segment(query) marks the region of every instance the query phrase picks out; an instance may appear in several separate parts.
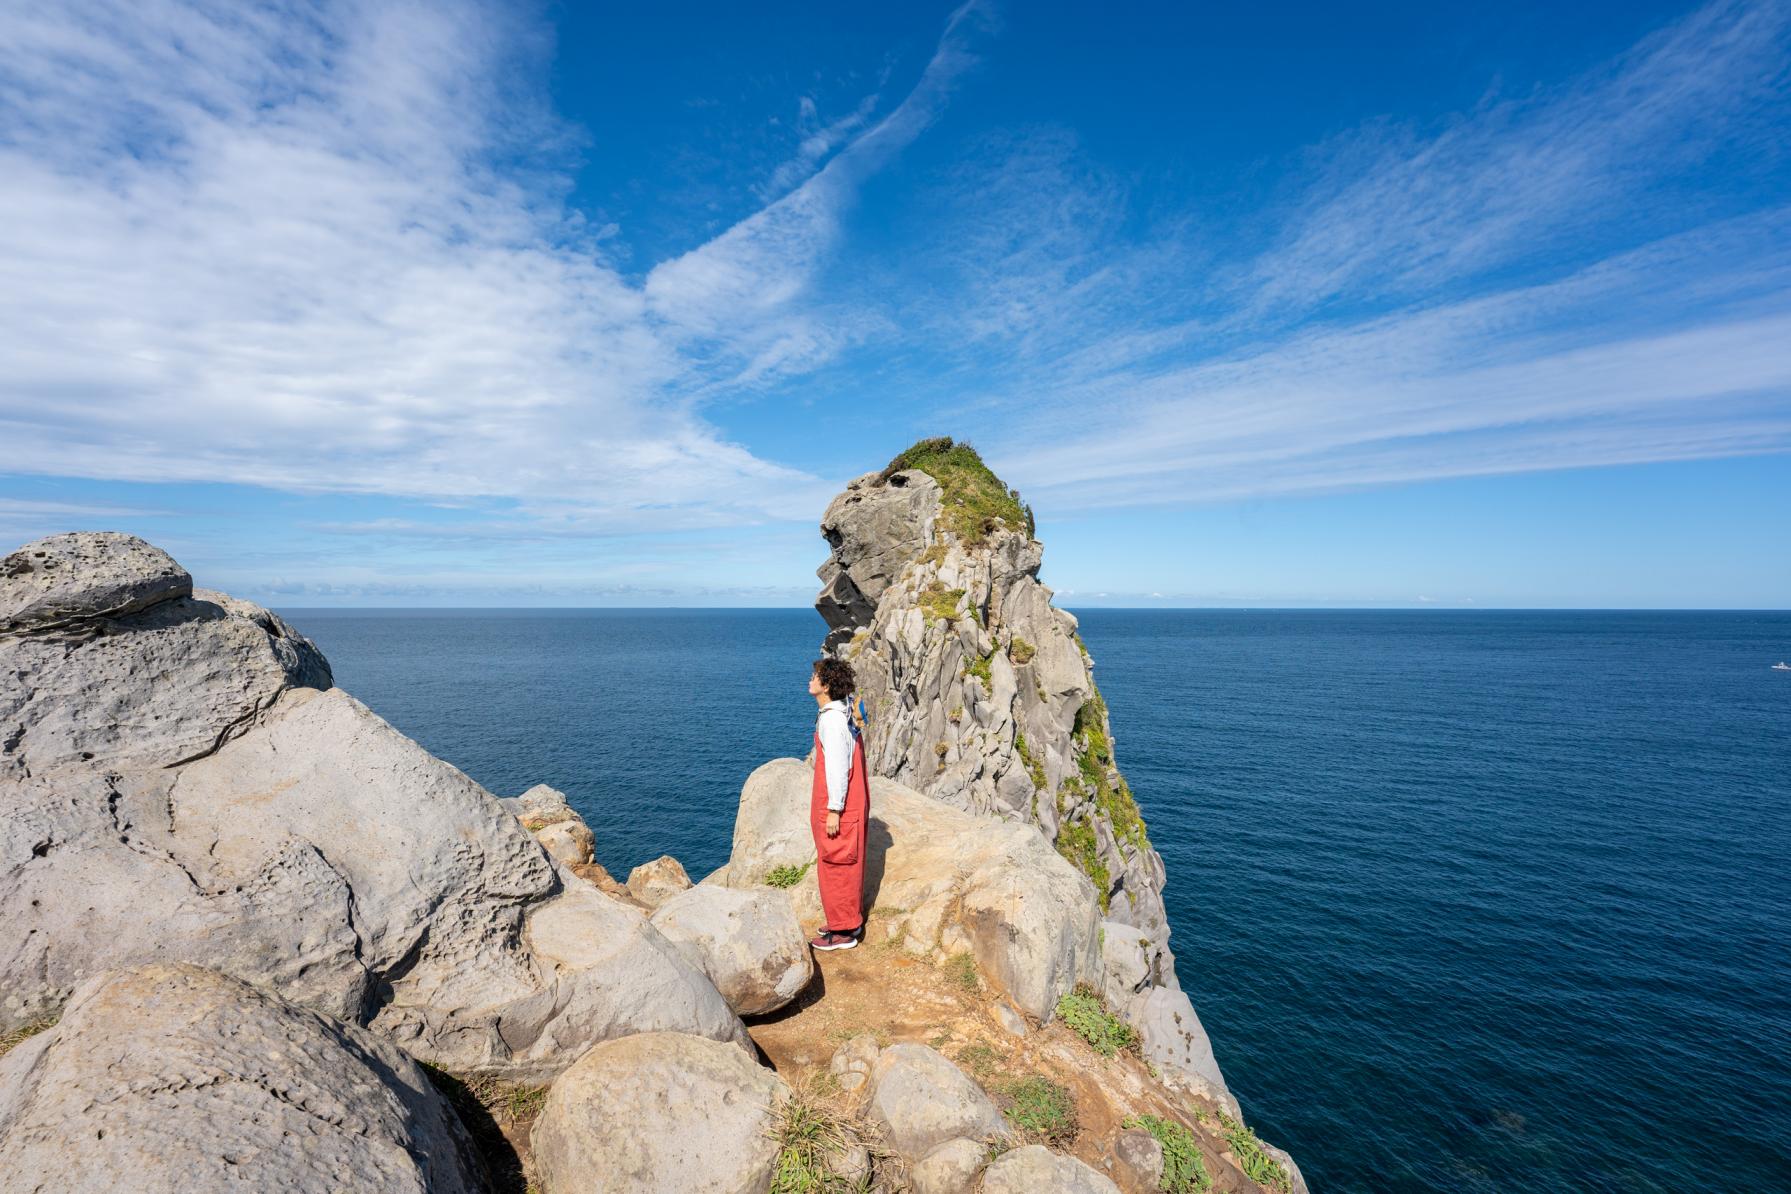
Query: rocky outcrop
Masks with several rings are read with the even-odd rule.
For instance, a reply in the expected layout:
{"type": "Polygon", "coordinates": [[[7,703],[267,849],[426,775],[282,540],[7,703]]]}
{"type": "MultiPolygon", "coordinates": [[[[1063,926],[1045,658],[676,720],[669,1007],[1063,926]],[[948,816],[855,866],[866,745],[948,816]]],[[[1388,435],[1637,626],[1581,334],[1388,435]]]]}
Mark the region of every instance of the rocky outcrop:
{"type": "Polygon", "coordinates": [[[1185,991],[1157,987],[1139,993],[1123,1006],[1127,1018],[1138,1030],[1142,1052],[1146,1059],[1189,1082],[1198,1091],[1224,1106],[1234,1116],[1242,1116],[1236,1100],[1231,1094],[1214,1057],[1210,1041],[1185,991]]]}
{"type": "Polygon", "coordinates": [[[962,810],[1035,826],[1095,886],[1105,919],[1127,927],[1126,946],[1106,956],[1121,969],[1094,984],[1116,997],[1148,987],[1177,986],[1163,901],[1164,868],[1117,761],[1109,718],[1073,615],[1052,606],[1052,592],[1038,581],[1043,546],[1032,535],[1031,514],[966,445],[937,440],[918,443],[882,471],[855,479],[829,506],[820,524],[832,553],[818,573],[825,585],[815,604],[830,628],[825,648],[851,662],[869,711],[867,757],[873,772],[962,810]]]}
{"type": "Polygon", "coordinates": [[[911,1167],[910,1178],[913,1194],[965,1194],[975,1188],[976,1179],[988,1159],[989,1145],[982,1141],[959,1137],[937,1145],[911,1167]]]}
{"type": "Polygon", "coordinates": [[[183,965],[156,965],[95,975],[75,992],[59,1025],[26,1041],[0,1061],[0,1185],[9,1191],[46,1190],[99,1194],[128,1190],[208,1194],[248,1190],[327,1194],[347,1188],[423,1194],[471,1194],[485,1188],[471,1145],[452,1110],[411,1058],[374,1034],[334,1020],[214,971],[183,965]]]}
{"type": "Polygon", "coordinates": [[[632,896],[646,907],[656,909],[668,900],[692,887],[691,881],[683,866],[673,857],[666,855],[635,867],[628,877],[627,886],[632,896]]]}
{"type": "Polygon", "coordinates": [[[957,1138],[988,1142],[1008,1139],[1011,1131],[998,1108],[975,1082],[935,1050],[922,1044],[904,1043],[881,1049],[871,1069],[868,1117],[882,1128],[887,1143],[898,1155],[916,1162],[940,1145],[957,1138]]]}
{"type": "MultiPolygon", "coordinates": [[[[940,957],[971,952],[984,978],[1025,1012],[1049,1020],[1060,997],[1079,983],[1099,983],[1098,911],[1092,886],[1030,827],[972,816],[891,781],[873,778],[866,848],[866,891],[909,953],[940,957]]],[[[814,848],[806,810],[812,769],[798,759],[767,762],[753,773],[742,790],[727,881],[735,888],[756,888],[777,866],[800,866],[813,860],[814,848]]],[[[821,920],[817,881],[811,868],[789,893],[806,924],[821,920]]]]}
{"type": "MultiPolygon", "coordinates": [[[[83,979],[104,970],[162,961],[196,962],[260,984],[349,1022],[375,1025],[415,1055],[459,1070],[537,1081],[558,1072],[593,1042],[640,1029],[671,1029],[742,1042],[745,1030],[710,982],[634,910],[557,868],[521,823],[476,782],[417,746],[344,692],[328,688],[329,669],[313,646],[260,607],[168,583],[166,557],[129,537],[79,536],[77,553],[60,536],[13,553],[41,570],[58,560],[54,605],[6,590],[12,608],[50,608],[55,620],[0,634],[0,746],[0,1030],[57,1009],[83,979]],[[77,575],[83,560],[103,560],[108,573],[89,585],[77,575]],[[137,583],[122,573],[134,561],[146,570],[137,583]]],[[[9,561],[7,584],[24,575],[9,561]]]]}
{"type": "Polygon", "coordinates": [[[774,890],[740,890],[717,885],[690,888],[664,902],[651,917],[651,923],[706,974],[736,1013],[743,1016],[763,1015],[788,1005],[808,984],[813,974],[813,956],[789,901],[774,890]]]}
{"type": "Polygon", "coordinates": [[[981,1194],[1039,1194],[1045,1190],[1055,1194],[1120,1194],[1118,1188],[1111,1180],[1077,1159],[1056,1154],[1042,1146],[1032,1145],[1007,1152],[997,1159],[984,1171],[981,1194]]]}
{"type": "Polygon", "coordinates": [[[539,784],[515,798],[500,801],[534,836],[554,861],[569,867],[593,864],[596,838],[589,826],[571,807],[564,793],[545,784],[539,784]]]}
{"type": "Polygon", "coordinates": [[[531,1137],[541,1186],[547,1194],[659,1194],[664,1191],[687,1191],[693,1194],[758,1194],[768,1188],[778,1150],[771,1134],[777,1110],[789,1092],[783,1081],[739,1049],[701,1038],[673,1033],[645,1033],[594,1046],[555,1082],[531,1137]]]}
{"type": "Polygon", "coordinates": [[[80,627],[105,619],[125,616],[161,602],[193,595],[191,576],[163,551],[134,536],[86,532],[54,535],[28,545],[0,561],[0,633],[41,632],[80,627]]]}

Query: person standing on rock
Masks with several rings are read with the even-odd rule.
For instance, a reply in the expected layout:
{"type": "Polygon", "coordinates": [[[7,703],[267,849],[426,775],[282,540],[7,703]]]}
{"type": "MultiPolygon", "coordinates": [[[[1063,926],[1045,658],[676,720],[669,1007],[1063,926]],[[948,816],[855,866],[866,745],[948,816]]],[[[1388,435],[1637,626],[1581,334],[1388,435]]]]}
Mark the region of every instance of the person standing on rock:
{"type": "Polygon", "coordinates": [[[864,914],[862,905],[865,843],[870,803],[862,733],[849,707],[855,684],[852,668],[843,660],[824,658],[814,663],[808,689],[820,707],[815,732],[814,767],[810,820],[817,851],[817,878],[826,926],[810,943],[817,950],[850,949],[863,937],[864,914]]]}

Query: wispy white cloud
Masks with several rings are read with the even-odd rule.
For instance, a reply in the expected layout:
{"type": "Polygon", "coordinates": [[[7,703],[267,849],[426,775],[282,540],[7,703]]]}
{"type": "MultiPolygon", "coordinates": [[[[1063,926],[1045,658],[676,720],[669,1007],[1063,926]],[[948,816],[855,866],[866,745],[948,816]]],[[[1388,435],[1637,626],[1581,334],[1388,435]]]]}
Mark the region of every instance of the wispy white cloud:
{"type": "Polygon", "coordinates": [[[293,490],[509,498],[559,524],[645,530],[812,516],[826,483],[760,458],[706,424],[691,402],[721,371],[756,375],[799,366],[834,351],[841,333],[785,311],[827,248],[836,212],[866,175],[927,126],[967,60],[960,13],[914,92],[867,130],[868,110],[808,133],[802,160],[833,159],[789,194],[723,237],[634,285],[605,259],[601,235],[563,206],[551,148],[575,140],[523,81],[539,76],[546,38],[506,8],[470,0],[244,6],[202,0],[81,0],[52,6],[9,6],[0,18],[0,427],[15,470],[145,481],[230,481],[293,490]]]}
{"type": "Polygon", "coordinates": [[[1791,450],[1791,208],[1773,208],[1748,191],[1749,170],[1782,167],[1767,142],[1787,126],[1791,5],[1718,3],[1651,37],[1618,60],[1560,89],[1485,105],[1427,136],[1376,128],[1329,149],[1265,250],[1245,257],[1203,242],[1197,218],[1154,240],[1110,232],[1128,218],[1124,191],[1078,167],[1073,142],[1041,135],[989,166],[1014,193],[976,178],[958,187],[995,200],[974,226],[1001,230],[992,252],[974,238],[953,237],[959,279],[991,299],[1022,278],[1018,302],[991,301],[987,324],[1014,343],[1015,384],[987,386],[980,412],[1002,473],[1060,509],[1195,502],[1382,485],[1447,477],[1791,450]]]}

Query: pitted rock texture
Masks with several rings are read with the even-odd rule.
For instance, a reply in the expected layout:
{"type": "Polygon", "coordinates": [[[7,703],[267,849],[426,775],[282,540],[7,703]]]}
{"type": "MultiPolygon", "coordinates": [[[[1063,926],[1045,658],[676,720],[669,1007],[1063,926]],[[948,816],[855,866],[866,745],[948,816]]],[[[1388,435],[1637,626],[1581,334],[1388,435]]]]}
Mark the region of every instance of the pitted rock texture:
{"type": "Polygon", "coordinates": [[[788,1096],[788,1087],[775,1073],[758,1065],[744,1049],[678,1033],[643,1033],[599,1044],[554,1082],[531,1139],[541,1187],[548,1194],[663,1194],[760,1194],[769,1187],[778,1149],[771,1134],[778,1108],[788,1096]]]}
{"type": "Polygon", "coordinates": [[[1209,1039],[1186,993],[1182,990],[1157,987],[1138,992],[1124,1008],[1126,1018],[1138,1028],[1143,1057],[1186,1081],[1197,1090],[1220,1103],[1235,1117],[1242,1118],[1239,1106],[1229,1090],[1214,1056],[1209,1039]]]}
{"type": "Polygon", "coordinates": [[[25,545],[0,560],[0,634],[74,628],[97,620],[130,614],[164,601],[192,594],[191,576],[162,550],[137,537],[115,532],[75,532],[51,536],[25,545]]]}
{"type": "MultiPolygon", "coordinates": [[[[872,779],[865,865],[867,901],[886,912],[909,953],[940,958],[971,952],[983,977],[1024,1011],[1041,1020],[1050,1020],[1059,997],[1081,983],[1100,984],[1096,895],[1086,878],[1051,848],[1034,827],[973,816],[890,781],[872,779]]],[[[812,768],[800,760],[784,759],[758,767],[743,788],[727,875],[730,887],[762,890],[765,877],[777,866],[811,863],[815,853],[807,813],[812,768]]],[[[804,923],[819,924],[822,915],[813,867],[787,893],[804,923]]]]}
{"type": "Polygon", "coordinates": [[[94,976],[76,992],[59,1024],[22,1044],[0,1061],[0,1189],[98,1194],[127,1190],[156,1194],[222,1194],[250,1190],[296,1194],[328,1194],[347,1189],[436,1194],[471,1194],[485,1188],[476,1158],[457,1117],[417,1064],[389,1042],[211,970],[185,965],[154,965],[94,976]]]}

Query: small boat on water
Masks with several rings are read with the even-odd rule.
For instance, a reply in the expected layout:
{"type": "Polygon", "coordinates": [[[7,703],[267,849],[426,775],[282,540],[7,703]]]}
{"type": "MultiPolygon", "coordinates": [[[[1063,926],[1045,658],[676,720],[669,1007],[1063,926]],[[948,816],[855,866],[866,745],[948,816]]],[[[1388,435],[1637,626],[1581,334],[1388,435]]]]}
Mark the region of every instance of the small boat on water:
{"type": "Polygon", "coordinates": [[[1791,671],[1791,664],[1782,661],[1772,666],[1772,670],[1791,671]]]}

